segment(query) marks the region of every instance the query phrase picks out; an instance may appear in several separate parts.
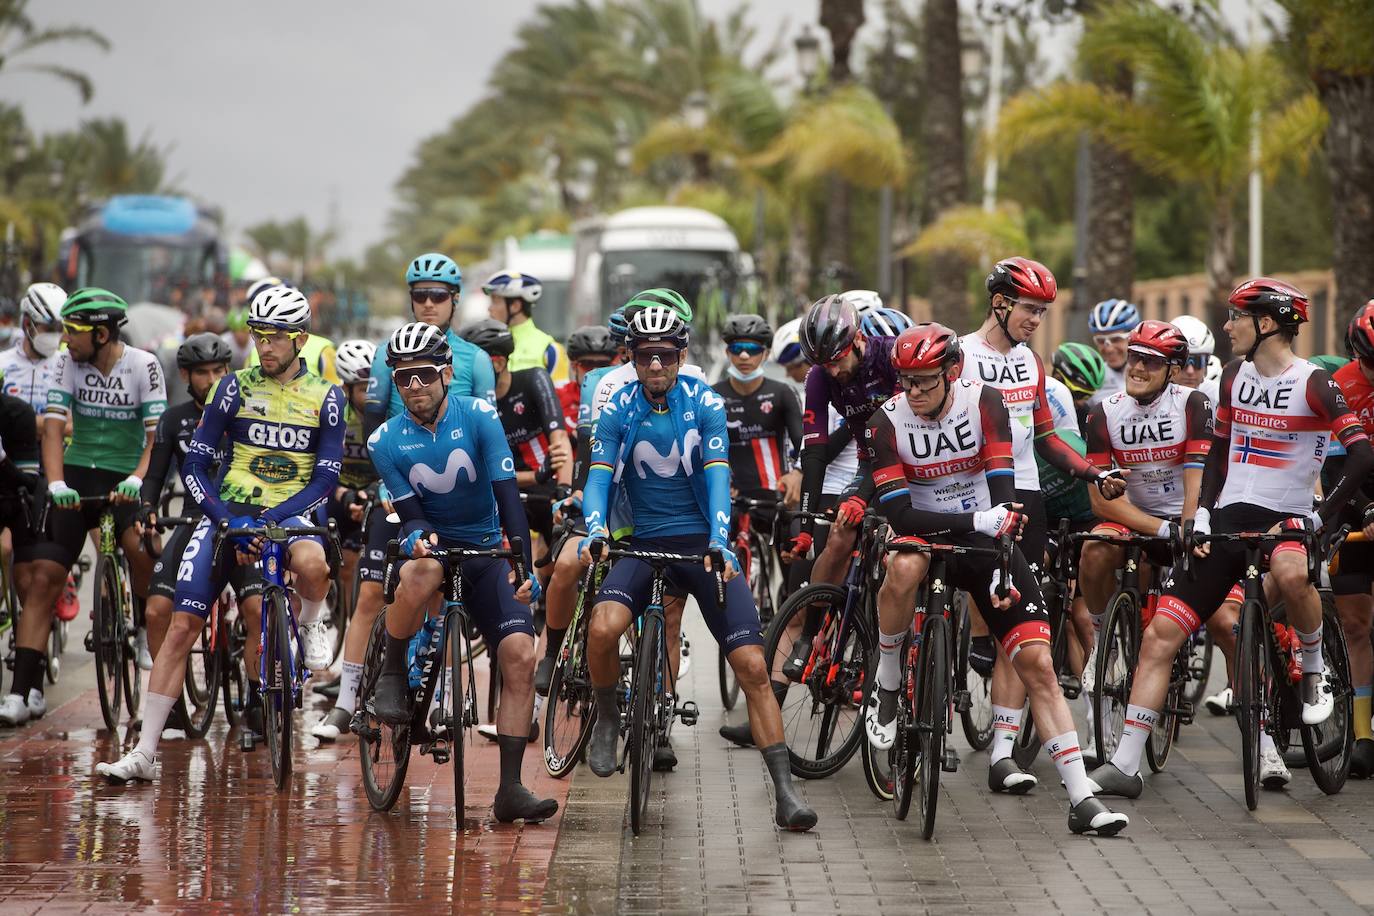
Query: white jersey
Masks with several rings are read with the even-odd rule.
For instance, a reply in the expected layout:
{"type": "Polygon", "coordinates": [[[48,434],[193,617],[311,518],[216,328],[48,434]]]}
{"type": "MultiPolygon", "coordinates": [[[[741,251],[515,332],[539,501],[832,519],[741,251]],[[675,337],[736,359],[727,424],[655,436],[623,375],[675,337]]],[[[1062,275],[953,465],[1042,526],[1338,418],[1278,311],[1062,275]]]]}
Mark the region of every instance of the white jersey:
{"type": "Polygon", "coordinates": [[[1045,388],[1048,405],[1054,420],[1054,429],[1059,430],[1068,430],[1081,437],[1081,431],[1072,395],[1067,386],[1051,375],[1045,378],[1045,388]]]}
{"type": "Polygon", "coordinates": [[[1220,378],[1213,379],[1204,379],[1198,387],[1207,397],[1210,406],[1214,411],[1219,401],[1219,393],[1220,378]]]}
{"type": "MultiPolygon", "coordinates": [[[[859,469],[857,442],[852,440],[844,447],[826,467],[821,492],[825,495],[838,495],[852,482],[859,469]]],[[[829,408],[830,416],[830,435],[835,436],[845,425],[843,417],[831,404],[829,408]]]]}
{"type": "Polygon", "coordinates": [[[1207,411],[1200,403],[1194,402],[1195,410],[1189,410],[1193,389],[1170,383],[1152,403],[1143,405],[1125,392],[1116,393],[1089,414],[1089,460],[1102,467],[1113,465],[1131,470],[1127,480],[1127,496],[1136,507],[1159,518],[1174,519],[1182,514],[1184,503],[1184,473],[1187,468],[1201,470],[1210,446],[1207,411]]]}
{"type": "MultiPolygon", "coordinates": [[[[612,368],[598,379],[596,388],[592,394],[590,420],[594,428],[603,410],[617,392],[638,380],[636,369],[632,361],[612,368]]],[[[686,364],[680,367],[679,375],[706,381],[705,374],[698,365],[686,364]]]]}
{"type": "Polygon", "coordinates": [[[1113,369],[1108,366],[1104,366],[1104,381],[1097,391],[1090,397],[1089,402],[1090,407],[1101,403],[1114,394],[1125,390],[1124,366],[1120,369],[1113,369]]]}
{"type": "Polygon", "coordinates": [[[46,407],[48,391],[52,383],[54,368],[58,353],[35,360],[29,358],[24,348],[24,340],[21,334],[12,346],[0,351],[0,373],[3,377],[3,392],[19,398],[29,404],[40,416],[46,407]]]}
{"type": "Polygon", "coordinates": [[[1022,345],[1014,346],[1005,354],[991,347],[977,332],[959,338],[964,356],[962,378],[983,383],[1000,391],[1010,418],[1016,489],[1036,491],[1040,489],[1039,474],[1034,451],[1035,414],[1039,398],[1044,389],[1045,373],[1038,357],[1029,347],[1022,345]]]}

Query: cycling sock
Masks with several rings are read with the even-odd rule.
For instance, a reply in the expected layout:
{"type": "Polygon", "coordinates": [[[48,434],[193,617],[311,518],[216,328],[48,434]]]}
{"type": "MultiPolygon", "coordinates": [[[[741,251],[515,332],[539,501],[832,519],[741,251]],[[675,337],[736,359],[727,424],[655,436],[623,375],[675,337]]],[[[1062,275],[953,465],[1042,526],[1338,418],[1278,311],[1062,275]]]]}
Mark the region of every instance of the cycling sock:
{"type": "Polygon", "coordinates": [[[1309,633],[1294,629],[1302,651],[1301,665],[1303,673],[1321,673],[1323,669],[1322,635],[1323,628],[1320,623],[1314,632],[1309,633]]]}
{"type": "Polygon", "coordinates": [[[521,765],[524,752],[528,742],[526,737],[517,737],[498,734],[497,743],[499,748],[500,788],[509,785],[519,785],[521,781],[521,765]]]}
{"type": "Polygon", "coordinates": [[[326,614],[326,603],[325,599],[314,601],[302,597],[300,614],[297,622],[302,625],[314,623],[321,619],[326,614]]]}
{"type": "Polygon", "coordinates": [[[1355,740],[1368,739],[1374,739],[1374,728],[1371,724],[1371,715],[1374,697],[1374,687],[1367,685],[1356,687],[1353,709],[1355,740]]]}
{"type": "Polygon", "coordinates": [[[1122,737],[1110,762],[1128,777],[1138,775],[1140,756],[1158,718],[1157,711],[1132,704],[1127,707],[1122,737]]]}
{"type": "Polygon", "coordinates": [[[136,749],[146,755],[150,761],[154,759],[160,737],[170,713],[176,702],[176,697],[149,692],[143,701],[142,728],[136,749]]]}
{"type": "Polygon", "coordinates": [[[29,689],[37,689],[42,693],[43,671],[46,665],[46,657],[43,652],[32,648],[16,647],[14,658],[14,678],[11,692],[27,700],[29,689]]]}
{"type": "Polygon", "coordinates": [[[1277,753],[1277,749],[1273,737],[1267,731],[1261,730],[1259,738],[1259,748],[1262,755],[1266,752],[1272,751],[1277,753]]]}
{"type": "Polygon", "coordinates": [[[547,625],[546,630],[547,639],[545,656],[549,658],[554,658],[560,649],[568,628],[557,628],[547,625]]]}
{"type": "Polygon", "coordinates": [[[363,668],[362,664],[345,661],[342,665],[342,671],[339,690],[336,701],[335,708],[347,712],[355,711],[357,693],[362,679],[363,668]]]}
{"type": "Polygon", "coordinates": [[[605,721],[615,722],[618,729],[619,717],[619,709],[618,698],[619,690],[617,686],[604,687],[595,687],[594,690],[597,706],[598,722],[605,721]]]}
{"type": "Polygon", "coordinates": [[[1044,746],[1054,763],[1068,793],[1071,807],[1093,794],[1083,761],[1080,745],[1076,732],[1071,731],[1045,741],[1044,746]]]}
{"type": "Polygon", "coordinates": [[[900,663],[900,649],[906,630],[904,629],[894,634],[879,632],[880,658],[877,673],[877,684],[880,688],[888,690],[897,690],[901,680],[900,663]]]}
{"type": "Polygon", "coordinates": [[[408,654],[409,638],[396,638],[387,631],[385,650],[383,660],[383,674],[408,674],[408,654]]]}
{"type": "Polygon", "coordinates": [[[989,751],[990,764],[995,765],[1003,759],[1011,757],[1016,738],[1019,733],[1022,713],[1021,708],[1015,708],[993,705],[993,736],[989,751]]]}

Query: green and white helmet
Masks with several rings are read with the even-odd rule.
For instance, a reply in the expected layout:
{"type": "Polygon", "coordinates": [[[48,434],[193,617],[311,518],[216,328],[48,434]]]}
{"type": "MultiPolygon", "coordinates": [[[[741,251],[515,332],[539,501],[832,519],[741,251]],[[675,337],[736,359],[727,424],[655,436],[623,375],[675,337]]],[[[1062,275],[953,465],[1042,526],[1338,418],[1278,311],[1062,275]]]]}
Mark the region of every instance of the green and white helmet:
{"type": "Polygon", "coordinates": [[[106,289],[94,287],[86,287],[77,290],[68,296],[61,308],[61,317],[97,325],[111,325],[115,327],[121,327],[126,323],[128,306],[125,300],[116,294],[106,289]]]}

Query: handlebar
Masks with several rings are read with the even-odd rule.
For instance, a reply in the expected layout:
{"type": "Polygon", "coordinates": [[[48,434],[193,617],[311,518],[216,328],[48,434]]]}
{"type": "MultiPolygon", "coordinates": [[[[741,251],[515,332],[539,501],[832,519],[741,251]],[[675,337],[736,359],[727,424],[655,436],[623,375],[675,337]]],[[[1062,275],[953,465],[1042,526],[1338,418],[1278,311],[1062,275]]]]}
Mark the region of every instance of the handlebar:
{"type": "Polygon", "coordinates": [[[588,547],[592,554],[594,564],[601,562],[603,555],[607,558],[627,558],[640,560],[658,569],[672,563],[703,563],[709,559],[711,563],[711,570],[716,586],[716,595],[719,606],[724,607],[725,601],[724,559],[720,549],[712,548],[701,554],[683,554],[663,551],[641,550],[632,548],[611,546],[603,538],[595,538],[588,547]]]}
{"type": "Polygon", "coordinates": [[[936,554],[941,553],[957,556],[996,556],[999,564],[999,585],[995,591],[996,597],[1000,600],[1007,598],[1010,592],[1012,549],[1015,543],[1011,534],[1002,534],[996,540],[998,545],[994,548],[978,547],[954,544],[921,542],[889,542],[884,546],[888,552],[936,554]]]}
{"type": "Polygon", "coordinates": [[[326,526],[285,527],[274,523],[258,526],[232,529],[232,536],[228,519],[219,522],[216,527],[212,560],[214,567],[218,567],[222,553],[224,543],[228,537],[243,537],[262,538],[267,542],[283,544],[295,537],[325,537],[330,554],[329,560],[332,567],[337,568],[341,560],[341,549],[338,541],[337,524],[334,519],[329,519],[326,526]]]}
{"type": "Polygon", "coordinates": [[[1192,548],[1201,544],[1224,543],[1241,543],[1250,548],[1260,549],[1285,543],[1302,541],[1307,557],[1309,578],[1316,582],[1318,561],[1320,560],[1316,533],[1310,520],[1305,520],[1303,529],[1274,532],[1236,532],[1199,535],[1193,533],[1193,523],[1190,519],[1184,526],[1183,533],[1184,550],[1183,555],[1184,569],[1191,577],[1194,573],[1192,548]]]}
{"type": "MultiPolygon", "coordinates": [[[[423,559],[434,559],[442,565],[448,573],[455,574],[460,570],[462,560],[485,558],[510,560],[515,571],[517,587],[528,578],[524,560],[524,543],[521,537],[510,538],[509,547],[493,548],[445,547],[432,547],[423,559]]],[[[397,561],[403,558],[400,549],[400,540],[390,540],[387,545],[383,587],[385,600],[389,603],[394,599],[395,581],[395,572],[397,561]]]]}
{"type": "Polygon", "coordinates": [[[1328,572],[1333,576],[1338,574],[1340,566],[1340,550],[1346,543],[1371,543],[1370,539],[1365,536],[1361,529],[1352,529],[1350,525],[1342,525],[1331,539],[1329,546],[1328,572]]]}

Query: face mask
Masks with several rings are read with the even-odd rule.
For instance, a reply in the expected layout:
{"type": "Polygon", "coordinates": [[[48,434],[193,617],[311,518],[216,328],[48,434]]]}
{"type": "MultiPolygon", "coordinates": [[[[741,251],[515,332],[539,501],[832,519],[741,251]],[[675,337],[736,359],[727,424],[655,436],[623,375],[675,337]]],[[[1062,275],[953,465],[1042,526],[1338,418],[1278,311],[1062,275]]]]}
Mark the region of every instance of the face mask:
{"type": "Polygon", "coordinates": [[[34,349],[42,356],[47,357],[57,352],[61,342],[61,332],[44,332],[34,335],[30,342],[34,349]]]}
{"type": "Polygon", "coordinates": [[[743,373],[734,365],[730,364],[727,369],[729,376],[733,379],[742,382],[751,382],[764,376],[764,370],[762,365],[752,372],[747,374],[743,373]]]}

